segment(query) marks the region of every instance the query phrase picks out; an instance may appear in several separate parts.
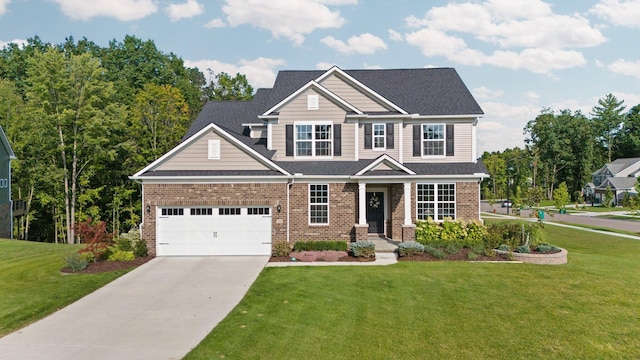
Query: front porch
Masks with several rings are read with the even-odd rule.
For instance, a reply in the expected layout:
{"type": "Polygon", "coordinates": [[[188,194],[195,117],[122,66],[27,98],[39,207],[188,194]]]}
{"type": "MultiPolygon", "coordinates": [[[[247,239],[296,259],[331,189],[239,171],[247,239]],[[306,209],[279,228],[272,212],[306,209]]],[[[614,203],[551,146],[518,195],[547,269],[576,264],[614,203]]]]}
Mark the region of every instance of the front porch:
{"type": "Polygon", "coordinates": [[[387,238],[396,241],[415,241],[415,225],[412,221],[412,182],[394,183],[368,183],[363,181],[358,183],[358,222],[354,225],[356,241],[368,240],[370,236],[387,238]]]}

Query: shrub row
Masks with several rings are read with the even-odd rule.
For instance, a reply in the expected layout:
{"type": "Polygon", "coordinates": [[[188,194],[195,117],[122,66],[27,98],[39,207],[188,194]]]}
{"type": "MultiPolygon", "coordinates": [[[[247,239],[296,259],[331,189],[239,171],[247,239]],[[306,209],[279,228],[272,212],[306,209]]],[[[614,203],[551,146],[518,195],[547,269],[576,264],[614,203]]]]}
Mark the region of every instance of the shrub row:
{"type": "Polygon", "coordinates": [[[294,244],[293,251],[322,251],[326,250],[341,251],[348,251],[348,246],[346,241],[299,241],[294,244]]]}
{"type": "Polygon", "coordinates": [[[351,251],[354,257],[360,257],[369,258],[375,256],[375,243],[368,241],[357,241],[350,244],[351,251]]]}

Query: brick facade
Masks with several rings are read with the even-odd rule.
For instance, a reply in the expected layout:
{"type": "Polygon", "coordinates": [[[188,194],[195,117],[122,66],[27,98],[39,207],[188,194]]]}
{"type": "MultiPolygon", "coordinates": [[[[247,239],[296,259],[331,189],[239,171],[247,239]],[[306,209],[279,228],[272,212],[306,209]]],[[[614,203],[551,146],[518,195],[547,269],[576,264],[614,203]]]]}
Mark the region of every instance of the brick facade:
{"type": "Polygon", "coordinates": [[[11,230],[12,232],[11,225],[11,204],[0,204],[0,238],[5,238],[7,239],[11,238],[11,230]]]}
{"type": "MultiPolygon", "coordinates": [[[[269,206],[272,210],[272,241],[287,241],[287,183],[257,184],[144,184],[144,223],[142,227],[142,236],[152,254],[156,251],[156,206],[269,206]],[[281,211],[277,212],[277,205],[281,205],[281,211]],[[146,212],[147,205],[150,211],[146,212]]],[[[329,183],[329,225],[310,225],[309,220],[309,183],[295,182],[290,187],[290,211],[289,242],[294,243],[301,240],[342,240],[349,241],[362,240],[368,238],[368,226],[358,226],[358,183],[329,183]]],[[[389,196],[389,221],[387,222],[386,235],[395,240],[413,241],[415,232],[413,226],[404,226],[404,184],[390,184],[387,189],[389,196]]],[[[479,198],[478,182],[456,182],[456,199],[457,219],[462,220],[479,220],[478,202],[479,198]]],[[[416,185],[411,183],[411,219],[415,219],[416,185]]]]}

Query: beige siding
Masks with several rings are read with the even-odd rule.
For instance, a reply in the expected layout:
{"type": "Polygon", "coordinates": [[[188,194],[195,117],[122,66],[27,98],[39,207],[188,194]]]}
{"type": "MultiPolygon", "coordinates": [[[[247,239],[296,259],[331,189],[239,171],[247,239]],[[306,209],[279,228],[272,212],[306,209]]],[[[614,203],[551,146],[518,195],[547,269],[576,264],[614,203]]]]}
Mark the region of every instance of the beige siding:
{"type": "Polygon", "coordinates": [[[387,111],[388,109],[336,76],[332,75],[321,82],[321,85],[325,87],[337,95],[363,112],[372,112],[387,111]]]}
{"type": "Polygon", "coordinates": [[[157,170],[268,170],[268,168],[250,155],[233,144],[221,137],[212,130],[198,139],[196,141],[180,151],[158,167],[157,170]],[[220,159],[216,160],[212,160],[208,159],[208,139],[220,140],[220,159]]]}
{"type": "MultiPolygon", "coordinates": [[[[346,112],[340,107],[320,94],[311,89],[302,93],[280,110],[278,124],[272,124],[272,148],[277,151],[274,157],[275,161],[294,161],[294,156],[286,157],[285,126],[300,121],[329,121],[335,124],[342,124],[341,130],[342,146],[342,156],[333,156],[333,160],[355,160],[355,129],[353,124],[348,124],[345,122],[346,116],[346,112]],[[319,94],[319,106],[318,110],[307,110],[307,95],[314,95],[319,94]]],[[[295,161],[315,161],[320,160],[313,157],[307,158],[296,158],[295,161]]]]}
{"type": "Polygon", "coordinates": [[[416,162],[471,162],[477,160],[472,158],[472,123],[469,121],[464,122],[452,120],[434,121],[427,122],[434,123],[454,124],[454,156],[433,157],[423,158],[419,156],[413,157],[413,124],[403,124],[403,131],[404,145],[403,150],[403,162],[407,163],[416,162]]]}
{"type": "MultiPolygon", "coordinates": [[[[365,137],[364,124],[360,123],[358,131],[358,137],[359,159],[372,159],[376,158],[385,153],[397,160],[399,160],[399,155],[400,141],[399,132],[400,124],[395,122],[394,127],[394,149],[387,149],[384,151],[369,149],[364,149],[365,143],[365,137]]],[[[376,122],[377,123],[384,123],[384,121],[376,122]]]]}

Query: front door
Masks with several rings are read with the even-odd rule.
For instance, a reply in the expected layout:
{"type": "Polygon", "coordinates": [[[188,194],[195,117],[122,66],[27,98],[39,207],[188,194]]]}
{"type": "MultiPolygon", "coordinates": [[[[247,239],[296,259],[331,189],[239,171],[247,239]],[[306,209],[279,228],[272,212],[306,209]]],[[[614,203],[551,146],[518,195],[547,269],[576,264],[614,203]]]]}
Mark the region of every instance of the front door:
{"type": "Polygon", "coordinates": [[[369,225],[368,232],[380,234],[384,233],[384,192],[366,192],[366,202],[367,200],[366,215],[367,222],[369,225]]]}

